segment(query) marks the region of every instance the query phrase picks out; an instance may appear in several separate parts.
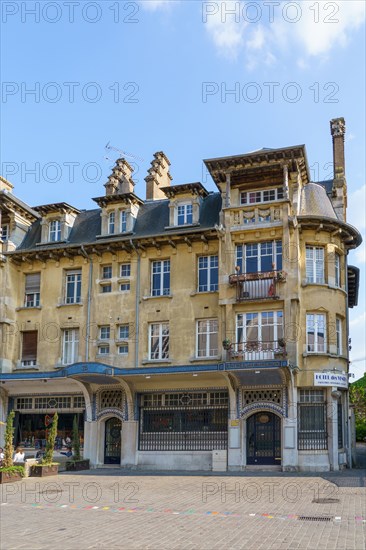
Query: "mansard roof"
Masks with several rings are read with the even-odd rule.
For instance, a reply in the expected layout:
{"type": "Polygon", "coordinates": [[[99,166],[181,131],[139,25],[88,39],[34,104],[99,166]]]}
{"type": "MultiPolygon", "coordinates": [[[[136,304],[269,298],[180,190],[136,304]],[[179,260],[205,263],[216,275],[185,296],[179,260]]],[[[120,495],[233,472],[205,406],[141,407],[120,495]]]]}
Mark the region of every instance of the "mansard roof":
{"type": "Polygon", "coordinates": [[[321,185],[316,183],[309,183],[302,188],[301,196],[300,211],[300,216],[309,216],[307,215],[338,219],[331,202],[326,192],[326,188],[321,185]]]}

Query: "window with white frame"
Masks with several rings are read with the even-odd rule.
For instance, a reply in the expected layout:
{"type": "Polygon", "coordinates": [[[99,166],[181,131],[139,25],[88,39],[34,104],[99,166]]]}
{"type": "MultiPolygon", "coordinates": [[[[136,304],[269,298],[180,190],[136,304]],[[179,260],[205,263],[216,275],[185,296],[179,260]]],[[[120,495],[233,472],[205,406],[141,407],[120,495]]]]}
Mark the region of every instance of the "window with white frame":
{"type": "Polygon", "coordinates": [[[192,224],[193,222],[193,208],[191,203],[187,203],[185,204],[181,204],[177,206],[177,225],[183,225],[192,224]]]}
{"type": "Polygon", "coordinates": [[[200,358],[213,357],[218,355],[218,319],[205,319],[203,320],[198,320],[196,327],[196,356],[200,358]]]}
{"type": "Polygon", "coordinates": [[[110,212],[108,216],[108,234],[114,234],[115,232],[115,212],[110,212]]]}
{"type": "Polygon", "coordinates": [[[81,302],[81,270],[66,271],[65,298],[65,304],[75,304],[81,302]]]}
{"type": "Polygon", "coordinates": [[[22,335],[22,349],[21,362],[22,366],[27,367],[35,366],[37,362],[38,333],[37,331],[25,331],[21,333],[22,335]]]}
{"type": "Polygon", "coordinates": [[[154,323],[149,325],[149,360],[163,360],[169,358],[169,323],[154,323]]]}
{"type": "Polygon", "coordinates": [[[40,304],[40,273],[25,274],[25,297],[24,306],[29,308],[34,307],[38,307],[40,304]]]}
{"type": "Polygon", "coordinates": [[[336,345],[337,355],[342,355],[342,322],[340,318],[338,316],[336,319],[336,345]]]}
{"type": "Polygon", "coordinates": [[[104,325],[106,326],[100,326],[99,329],[99,339],[102,340],[109,340],[110,338],[110,326],[108,325],[104,325]]]}
{"type": "Polygon", "coordinates": [[[124,282],[126,283],[121,283],[120,286],[120,291],[123,292],[129,292],[130,290],[130,283],[128,282],[124,282]]]}
{"type": "Polygon", "coordinates": [[[112,265],[105,265],[107,266],[102,266],[102,271],[101,276],[102,274],[102,279],[111,279],[112,277],[112,265]]]}
{"type": "Polygon", "coordinates": [[[0,237],[4,242],[8,240],[9,238],[9,225],[7,224],[3,224],[5,225],[1,225],[1,232],[0,237]]]}
{"type": "Polygon", "coordinates": [[[118,354],[121,355],[128,355],[129,350],[128,347],[128,343],[124,343],[118,346],[118,354]]]}
{"type": "Polygon", "coordinates": [[[237,344],[240,349],[240,344],[246,344],[245,349],[250,349],[251,344],[255,352],[255,345],[260,344],[260,350],[270,350],[276,348],[279,340],[283,339],[283,311],[268,311],[264,312],[242,313],[237,315],[237,344]]]}
{"type": "Polygon", "coordinates": [[[69,365],[74,363],[78,361],[79,339],[79,329],[65,329],[63,332],[63,339],[62,362],[63,365],[69,365]]]}
{"type": "Polygon", "coordinates": [[[236,246],[236,264],[240,269],[240,273],[250,273],[267,272],[275,270],[282,270],[282,240],[272,241],[256,243],[241,244],[236,246]]]}
{"type": "Polygon", "coordinates": [[[341,287],[341,258],[339,254],[337,253],[336,252],[334,257],[335,259],[335,286],[337,287],[341,287]]]}
{"type": "Polygon", "coordinates": [[[119,325],[118,330],[118,338],[121,340],[128,340],[129,338],[129,324],[122,324],[124,325],[119,325]]]}
{"type": "Polygon", "coordinates": [[[218,291],[218,255],[213,255],[211,256],[200,256],[198,259],[198,292],[203,292],[218,291]]]}
{"type": "Polygon", "coordinates": [[[164,260],[160,261],[153,261],[151,268],[151,296],[161,296],[170,294],[170,260],[164,260]]]}
{"type": "Polygon", "coordinates": [[[110,352],[110,348],[109,344],[103,344],[98,346],[98,354],[101,355],[108,355],[110,352]]]}
{"type": "Polygon", "coordinates": [[[283,190],[282,186],[277,188],[269,189],[265,190],[261,190],[246,192],[241,192],[240,197],[240,205],[248,205],[260,203],[269,202],[275,201],[283,199],[283,190]]]}
{"type": "Polygon", "coordinates": [[[298,403],[298,450],[322,450],[327,449],[326,414],[326,407],[324,391],[316,389],[300,389],[298,403]]]}
{"type": "Polygon", "coordinates": [[[327,343],[326,334],[326,315],[322,314],[308,313],[306,316],[306,331],[307,329],[306,337],[307,353],[326,353],[327,349],[326,348],[327,343]]]}
{"type": "Polygon", "coordinates": [[[49,226],[49,241],[53,242],[60,241],[61,239],[61,221],[59,220],[51,220],[49,226]]]}
{"type": "Polygon", "coordinates": [[[324,257],[324,247],[306,246],[306,279],[308,283],[324,284],[325,280],[324,257]]]}
{"type": "Polygon", "coordinates": [[[125,211],[121,211],[120,214],[120,232],[123,233],[127,231],[127,212],[125,211]]]}
{"type": "Polygon", "coordinates": [[[120,265],[120,277],[123,278],[127,278],[131,276],[131,264],[129,263],[124,263],[120,265]]]}

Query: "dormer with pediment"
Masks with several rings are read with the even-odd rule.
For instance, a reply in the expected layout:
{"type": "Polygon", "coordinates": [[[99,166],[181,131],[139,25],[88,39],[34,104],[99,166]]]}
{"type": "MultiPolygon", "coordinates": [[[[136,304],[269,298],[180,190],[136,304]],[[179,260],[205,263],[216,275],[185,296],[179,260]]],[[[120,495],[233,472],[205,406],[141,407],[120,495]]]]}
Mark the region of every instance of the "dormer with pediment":
{"type": "Polygon", "coordinates": [[[45,244],[61,242],[67,242],[76,218],[80,211],[67,203],[55,203],[51,204],[34,207],[34,209],[41,217],[41,242],[38,244],[45,244]]]}
{"type": "Polygon", "coordinates": [[[160,188],[169,199],[169,224],[168,228],[172,228],[199,225],[200,207],[203,198],[207,197],[208,193],[202,184],[198,182],[190,183],[160,188]]]}
{"type": "Polygon", "coordinates": [[[29,228],[39,217],[38,213],[12,194],[13,185],[4,178],[0,176],[0,253],[15,250],[22,242],[29,228]]]}

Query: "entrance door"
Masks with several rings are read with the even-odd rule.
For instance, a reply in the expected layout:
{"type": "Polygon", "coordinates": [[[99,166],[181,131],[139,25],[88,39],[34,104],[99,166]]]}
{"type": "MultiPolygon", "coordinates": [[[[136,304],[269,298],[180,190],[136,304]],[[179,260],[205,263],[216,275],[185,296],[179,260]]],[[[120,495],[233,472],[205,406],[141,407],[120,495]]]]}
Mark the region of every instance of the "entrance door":
{"type": "Polygon", "coordinates": [[[105,424],[105,443],[104,460],[104,464],[120,464],[121,460],[121,434],[122,424],[120,419],[114,417],[107,420],[105,424]]]}
{"type": "Polygon", "coordinates": [[[247,421],[247,464],[262,465],[281,464],[281,422],[279,417],[273,413],[265,412],[260,412],[252,415],[247,421]]]}

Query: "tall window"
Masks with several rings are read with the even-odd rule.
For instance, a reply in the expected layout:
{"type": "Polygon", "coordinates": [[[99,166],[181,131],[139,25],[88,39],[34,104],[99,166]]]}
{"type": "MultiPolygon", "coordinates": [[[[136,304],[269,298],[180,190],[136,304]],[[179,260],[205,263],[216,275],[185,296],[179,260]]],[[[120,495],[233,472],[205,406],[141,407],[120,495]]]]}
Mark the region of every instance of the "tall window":
{"type": "Polygon", "coordinates": [[[127,231],[127,212],[125,211],[121,211],[120,214],[120,232],[123,233],[127,231]]]}
{"type": "Polygon", "coordinates": [[[237,315],[237,339],[238,345],[243,343],[247,344],[247,349],[249,349],[249,344],[253,344],[253,346],[260,342],[261,346],[261,350],[266,350],[266,345],[269,350],[274,348],[279,339],[283,339],[283,311],[271,311],[267,312],[244,313],[237,315]]]}
{"type": "Polygon", "coordinates": [[[108,234],[114,234],[115,232],[115,212],[110,212],[108,218],[108,234]]]}
{"type": "Polygon", "coordinates": [[[206,319],[197,321],[197,338],[196,343],[197,357],[213,357],[218,355],[218,319],[206,319]]]}
{"type": "Polygon", "coordinates": [[[66,271],[66,287],[65,298],[66,304],[73,304],[81,302],[81,270],[77,270],[73,271],[66,271]]]}
{"type": "Polygon", "coordinates": [[[336,341],[337,355],[342,355],[342,322],[340,318],[336,318],[336,341]]]}
{"type": "Polygon", "coordinates": [[[1,226],[1,232],[0,237],[3,241],[7,241],[9,238],[9,225],[6,224],[1,226]]]}
{"type": "Polygon", "coordinates": [[[282,270],[282,241],[278,240],[259,243],[250,243],[236,246],[236,266],[240,266],[240,273],[247,273],[268,272],[274,270],[282,270]]]}
{"type": "Polygon", "coordinates": [[[38,307],[40,304],[40,273],[34,273],[30,274],[25,274],[25,300],[24,307],[38,307]]]}
{"type": "Polygon", "coordinates": [[[160,360],[169,358],[169,323],[154,323],[149,326],[149,356],[150,360],[160,360]]]}
{"type": "Polygon", "coordinates": [[[337,253],[335,253],[335,286],[340,287],[341,285],[341,259],[339,254],[337,253]]]}
{"type": "Polygon", "coordinates": [[[307,389],[300,389],[299,393],[298,414],[298,450],[320,450],[327,449],[326,416],[326,406],[323,390],[307,389]]]}
{"type": "Polygon", "coordinates": [[[37,355],[38,335],[38,331],[26,331],[22,333],[22,351],[21,362],[22,366],[35,366],[37,362],[37,355]]]}
{"type": "Polygon", "coordinates": [[[63,365],[69,365],[74,363],[78,361],[79,337],[79,329],[67,329],[63,331],[63,348],[62,361],[63,365]]]}
{"type": "Polygon", "coordinates": [[[119,326],[118,331],[118,339],[123,341],[123,343],[119,344],[118,347],[118,354],[121,355],[128,355],[129,347],[128,349],[129,332],[130,334],[129,328],[129,324],[124,324],[119,326]]]}
{"type": "Polygon", "coordinates": [[[198,292],[218,291],[218,256],[213,255],[211,256],[202,256],[198,258],[198,292]]]}
{"type": "Polygon", "coordinates": [[[102,271],[101,276],[102,274],[102,279],[111,279],[112,277],[112,265],[107,265],[102,267],[102,271]]]}
{"type": "Polygon", "coordinates": [[[53,242],[60,241],[61,239],[61,221],[59,220],[53,220],[50,222],[49,229],[49,241],[53,242]]]}
{"type": "Polygon", "coordinates": [[[151,295],[154,296],[170,295],[170,260],[163,260],[161,261],[152,261],[151,286],[151,295]]]}
{"type": "Polygon", "coordinates": [[[184,204],[182,205],[178,205],[177,210],[177,225],[179,225],[192,224],[193,220],[193,213],[192,204],[184,204]]]}
{"type": "Polygon", "coordinates": [[[315,314],[311,313],[306,315],[307,337],[307,352],[312,353],[326,353],[326,314],[315,314]]]}
{"type": "Polygon", "coordinates": [[[308,283],[313,283],[324,284],[324,248],[311,246],[306,246],[306,278],[308,283]]]}
{"type": "Polygon", "coordinates": [[[109,340],[110,338],[110,326],[108,325],[104,326],[101,326],[99,329],[99,339],[102,340],[109,340]]]}

